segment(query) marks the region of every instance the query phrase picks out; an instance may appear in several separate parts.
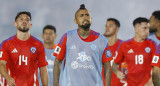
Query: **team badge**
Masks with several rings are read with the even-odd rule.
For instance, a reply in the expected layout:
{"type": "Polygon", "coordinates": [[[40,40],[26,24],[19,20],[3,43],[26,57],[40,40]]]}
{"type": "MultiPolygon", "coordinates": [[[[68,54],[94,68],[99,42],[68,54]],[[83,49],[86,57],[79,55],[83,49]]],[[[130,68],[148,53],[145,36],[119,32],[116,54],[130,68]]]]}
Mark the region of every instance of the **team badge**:
{"type": "Polygon", "coordinates": [[[94,44],[92,44],[91,47],[92,50],[96,50],[97,46],[94,44]]]}
{"type": "Polygon", "coordinates": [[[35,53],[36,52],[36,48],[35,47],[31,47],[30,49],[31,53],[35,53]]]}
{"type": "Polygon", "coordinates": [[[110,48],[109,50],[107,50],[105,51],[107,58],[111,57],[112,55],[110,48]]]}
{"type": "Polygon", "coordinates": [[[146,47],[145,50],[146,53],[150,53],[151,49],[150,47],[146,47]]]}

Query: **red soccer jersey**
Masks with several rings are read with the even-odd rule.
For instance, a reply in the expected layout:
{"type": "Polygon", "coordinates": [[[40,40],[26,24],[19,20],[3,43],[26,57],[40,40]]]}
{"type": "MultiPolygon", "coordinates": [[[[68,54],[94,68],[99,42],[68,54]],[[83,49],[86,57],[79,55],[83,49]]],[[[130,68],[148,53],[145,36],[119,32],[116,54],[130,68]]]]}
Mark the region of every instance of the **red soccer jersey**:
{"type": "Polygon", "coordinates": [[[128,66],[127,83],[128,85],[126,86],[143,86],[147,83],[151,76],[151,64],[150,66],[153,57],[158,55],[159,52],[156,50],[157,46],[152,40],[147,39],[143,42],[137,42],[133,40],[135,39],[130,39],[130,40],[123,42],[120,46],[118,50],[118,54],[115,60],[114,61],[115,63],[119,63],[119,64],[124,61],[126,61],[128,66]]]}
{"type": "MultiPolygon", "coordinates": [[[[67,33],[65,33],[62,37],[57,47],[59,47],[60,51],[59,49],[59,52],[54,52],[54,56],[58,57],[56,58],[62,61],[65,57],[66,51],[67,36],[67,33]]],[[[86,42],[91,42],[95,40],[99,37],[100,34],[92,30],[91,29],[90,34],[86,39],[84,39],[79,36],[81,39],[82,40],[86,42]]],[[[112,58],[108,58],[105,52],[105,51],[109,49],[107,46],[103,53],[102,58],[102,63],[108,62],[108,61],[112,60],[112,58]]]]}
{"type": "Polygon", "coordinates": [[[14,78],[16,86],[31,86],[35,85],[39,86],[37,74],[38,67],[43,67],[47,65],[48,64],[45,59],[45,55],[44,48],[43,44],[37,39],[35,37],[31,36],[30,37],[28,40],[24,41],[19,40],[16,36],[11,37],[8,39],[2,42],[1,46],[0,44],[0,49],[1,55],[0,60],[5,60],[7,62],[7,66],[9,70],[10,71],[8,71],[11,76],[12,77],[14,78]]]}
{"type": "MultiPolygon", "coordinates": [[[[111,86],[123,86],[123,83],[120,82],[120,79],[118,79],[114,72],[111,70],[111,86]]],[[[117,49],[121,42],[122,43],[122,40],[120,40],[118,39],[118,41],[114,45],[111,46],[109,46],[110,51],[111,50],[111,54],[112,54],[112,56],[114,57],[116,54],[117,49]]],[[[104,78],[104,70],[102,70],[103,81],[105,83],[105,78],[104,78]]],[[[111,65],[113,60],[111,62],[111,65]]],[[[105,86],[105,84],[104,85],[105,86]]],[[[113,58],[112,58],[113,59],[113,58]]]]}

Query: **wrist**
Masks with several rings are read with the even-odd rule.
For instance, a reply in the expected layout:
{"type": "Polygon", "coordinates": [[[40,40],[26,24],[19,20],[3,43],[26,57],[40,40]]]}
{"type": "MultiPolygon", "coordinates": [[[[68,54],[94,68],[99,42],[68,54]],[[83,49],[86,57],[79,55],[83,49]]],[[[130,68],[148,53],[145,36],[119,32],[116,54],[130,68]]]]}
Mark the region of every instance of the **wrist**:
{"type": "Polygon", "coordinates": [[[7,81],[11,78],[13,78],[9,75],[5,75],[7,76],[5,77],[7,81]]]}

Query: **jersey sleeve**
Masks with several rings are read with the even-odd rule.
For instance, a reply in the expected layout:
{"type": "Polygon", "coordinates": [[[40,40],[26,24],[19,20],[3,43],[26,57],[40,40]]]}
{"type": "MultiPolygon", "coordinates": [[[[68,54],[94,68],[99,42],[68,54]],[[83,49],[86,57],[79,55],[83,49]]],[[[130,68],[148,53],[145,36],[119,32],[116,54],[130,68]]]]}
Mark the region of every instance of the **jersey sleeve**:
{"type": "Polygon", "coordinates": [[[41,43],[39,47],[38,45],[38,67],[43,67],[47,65],[48,65],[48,63],[45,57],[45,50],[43,44],[41,43]]]}
{"type": "Polygon", "coordinates": [[[123,48],[124,50],[124,45],[122,44],[120,44],[117,50],[115,57],[114,62],[119,64],[123,62],[124,60],[124,52],[123,48]]]}
{"type": "Polygon", "coordinates": [[[67,37],[67,33],[65,33],[62,37],[58,44],[58,45],[55,50],[53,54],[58,60],[63,61],[63,60],[65,57],[66,53],[66,49],[67,37]]]}
{"type": "Polygon", "coordinates": [[[6,43],[5,41],[1,43],[0,46],[0,60],[5,60],[7,62],[9,58],[9,54],[7,49],[8,49],[7,45],[7,41],[6,43]]]}
{"type": "Polygon", "coordinates": [[[159,48],[155,42],[153,40],[151,44],[152,48],[151,46],[152,54],[152,60],[151,64],[152,66],[156,66],[160,67],[160,61],[159,56],[160,56],[159,52],[159,48]]]}
{"type": "Polygon", "coordinates": [[[102,63],[104,63],[112,60],[113,57],[112,56],[111,50],[109,48],[108,43],[103,53],[102,58],[102,63]]]}

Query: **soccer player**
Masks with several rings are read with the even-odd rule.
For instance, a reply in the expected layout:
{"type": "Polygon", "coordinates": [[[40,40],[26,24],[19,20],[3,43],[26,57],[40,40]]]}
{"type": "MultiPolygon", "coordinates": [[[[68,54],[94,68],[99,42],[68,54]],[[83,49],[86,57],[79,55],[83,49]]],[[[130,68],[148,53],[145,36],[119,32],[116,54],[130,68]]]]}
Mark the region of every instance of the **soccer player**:
{"type": "MultiPolygon", "coordinates": [[[[112,56],[115,56],[117,49],[119,45],[119,44],[123,41],[117,38],[117,34],[119,30],[120,26],[120,24],[118,20],[114,18],[108,18],[106,24],[106,26],[104,36],[107,37],[108,41],[109,48],[111,51],[112,56]]],[[[123,84],[119,81],[121,80],[117,78],[117,77],[113,72],[112,70],[111,79],[111,86],[123,86],[123,84]]],[[[112,65],[113,59],[111,62],[111,67],[112,65]]],[[[111,58],[114,59],[116,58],[111,58]]]]}
{"type": "Polygon", "coordinates": [[[17,34],[3,41],[0,46],[0,54],[1,52],[0,59],[0,73],[3,75],[7,82],[8,83],[4,85],[7,86],[39,86],[37,74],[38,70],[38,66],[40,69],[40,73],[43,86],[48,86],[48,81],[47,64],[48,64],[45,59],[45,53],[43,45],[41,41],[31,35],[29,31],[32,26],[31,21],[31,16],[30,12],[23,11],[18,13],[15,18],[15,22],[14,24],[17,29],[17,34]],[[7,73],[7,69],[9,69],[8,71],[7,73]]]}
{"type": "MultiPolygon", "coordinates": [[[[150,23],[149,21],[150,25],[150,32],[151,32],[148,38],[149,38],[153,40],[157,43],[159,50],[160,48],[160,11],[154,11],[152,14],[152,15],[150,19],[150,23]]],[[[159,68],[160,66],[160,62],[159,57],[155,57],[154,59],[153,57],[152,64],[150,65],[154,66],[153,69],[152,79],[153,79],[154,86],[159,86],[159,74],[160,68],[159,68]]]]}
{"type": "Polygon", "coordinates": [[[82,4],[75,14],[75,18],[74,21],[77,25],[78,23],[78,29],[72,30],[64,34],[55,50],[54,54],[56,57],[56,58],[54,66],[54,85],[52,86],[59,86],[60,67],[59,69],[59,67],[61,63],[65,58],[65,64],[62,75],[61,82],[62,85],[60,86],[103,86],[103,82],[101,73],[102,71],[102,64],[104,67],[104,71],[106,86],[110,86],[111,78],[111,70],[110,61],[112,58],[111,52],[108,48],[108,40],[102,35],[90,29],[91,22],[91,18],[90,14],[83,4],[82,4]]]}
{"type": "MultiPolygon", "coordinates": [[[[49,79],[49,86],[53,86],[53,68],[55,57],[54,55],[53,57],[53,53],[56,47],[56,46],[55,42],[54,42],[57,36],[56,32],[56,28],[54,26],[50,25],[46,25],[43,29],[43,32],[42,37],[44,41],[44,45],[45,49],[46,57],[48,64],[47,66],[49,79]]],[[[41,82],[41,79],[40,81],[40,76],[38,76],[39,80],[39,82],[41,82]]],[[[40,86],[42,86],[42,84],[40,83],[40,86]]]]}
{"type": "Polygon", "coordinates": [[[118,53],[115,60],[114,61],[112,68],[114,72],[120,80],[124,78],[124,74],[120,71],[119,72],[119,68],[117,67],[121,62],[125,61],[127,63],[128,67],[127,82],[127,86],[148,86],[148,82],[150,81],[151,77],[151,70],[152,66],[150,65],[152,61],[152,58],[157,57],[159,53],[157,49],[156,43],[151,40],[147,39],[147,38],[149,34],[149,30],[148,19],[142,17],[138,17],[133,21],[133,25],[135,30],[135,36],[131,39],[122,43],[119,48],[117,52],[118,53]]]}

